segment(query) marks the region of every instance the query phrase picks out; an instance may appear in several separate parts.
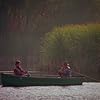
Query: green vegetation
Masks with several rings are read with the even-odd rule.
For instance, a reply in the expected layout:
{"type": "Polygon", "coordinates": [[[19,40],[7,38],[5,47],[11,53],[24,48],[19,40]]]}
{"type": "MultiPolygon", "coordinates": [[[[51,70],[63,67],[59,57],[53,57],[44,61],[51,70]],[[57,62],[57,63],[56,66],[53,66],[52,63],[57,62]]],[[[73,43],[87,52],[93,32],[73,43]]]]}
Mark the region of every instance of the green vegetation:
{"type": "MultiPolygon", "coordinates": [[[[48,67],[46,67],[49,62],[49,66],[50,66],[54,65],[55,67],[50,67],[51,68],[55,68],[56,66],[57,65],[63,61],[61,60],[69,60],[67,61],[73,65],[71,66],[76,66],[80,67],[79,69],[83,71],[83,68],[85,71],[85,67],[90,69],[87,65],[89,66],[92,65],[91,68],[96,66],[96,70],[98,70],[99,66],[99,34],[96,33],[94,34],[95,31],[100,30],[95,27],[99,27],[99,25],[81,25],[83,26],[76,25],[74,26],[70,24],[81,24],[96,23],[100,23],[100,0],[47,0],[0,0],[0,46],[1,44],[0,53],[0,65],[2,70],[11,70],[11,68],[9,64],[16,59],[22,59],[22,63],[23,61],[25,68],[26,66],[30,69],[37,70],[38,68],[40,69],[44,67],[44,69],[48,67]],[[43,48],[45,47],[46,48],[41,50],[43,51],[41,52],[47,52],[47,57],[45,57],[46,53],[44,53],[40,58],[40,46],[41,42],[40,38],[44,37],[45,33],[49,32],[53,28],[58,25],[62,26],[66,24],[70,25],[72,26],[67,26],[60,28],[61,27],[57,28],[54,29],[52,34],[55,34],[52,36],[49,34],[45,36],[47,42],[48,43],[43,43],[43,48]],[[65,34],[65,33],[65,29],[67,33],[69,29],[70,33],[65,34]],[[40,67],[42,63],[43,67],[40,67]],[[93,49],[92,48],[92,47],[97,47],[93,49]],[[92,56],[91,60],[89,57],[92,56]],[[65,28],[68,27],[68,30],[65,28]],[[92,42],[92,38],[94,39],[92,42]],[[52,42],[50,42],[51,40],[52,38],[52,42]],[[90,28],[93,27],[94,29],[90,28]],[[47,44],[50,43],[50,45],[47,44]],[[89,44],[90,48],[88,46],[89,44]],[[73,26],[73,31],[72,29],[73,26]],[[82,31],[84,32],[79,32],[82,31]],[[88,54],[86,53],[89,52],[88,54]],[[94,62],[95,59],[95,64],[94,62]]],[[[45,69],[48,70],[50,69],[45,69]]]]}
{"type": "Polygon", "coordinates": [[[45,58],[45,62],[49,62],[47,63],[54,61],[57,63],[55,64],[61,63],[63,61],[68,61],[72,66],[75,70],[81,69],[80,70],[81,72],[86,73],[93,75],[99,73],[100,67],[99,69],[100,62],[99,64],[100,50],[100,24],[88,24],[86,25],[68,25],[61,27],[57,27],[53,30],[45,35],[45,38],[43,40],[43,44],[41,46],[41,50],[43,58],[44,60],[45,58]]]}

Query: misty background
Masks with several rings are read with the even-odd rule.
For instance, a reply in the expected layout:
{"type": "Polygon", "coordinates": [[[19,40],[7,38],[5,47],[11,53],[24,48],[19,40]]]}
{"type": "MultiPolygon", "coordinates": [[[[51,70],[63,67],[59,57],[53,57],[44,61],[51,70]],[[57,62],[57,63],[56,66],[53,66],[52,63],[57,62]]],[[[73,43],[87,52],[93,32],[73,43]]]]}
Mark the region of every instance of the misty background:
{"type": "Polygon", "coordinates": [[[0,70],[12,70],[16,59],[20,59],[22,61],[22,65],[28,70],[41,70],[41,61],[40,52],[41,38],[43,38],[45,34],[46,33],[51,31],[54,27],[58,26],[62,26],[68,24],[68,25],[73,24],[81,24],[96,23],[100,23],[100,1],[98,0],[0,0],[0,70]]]}

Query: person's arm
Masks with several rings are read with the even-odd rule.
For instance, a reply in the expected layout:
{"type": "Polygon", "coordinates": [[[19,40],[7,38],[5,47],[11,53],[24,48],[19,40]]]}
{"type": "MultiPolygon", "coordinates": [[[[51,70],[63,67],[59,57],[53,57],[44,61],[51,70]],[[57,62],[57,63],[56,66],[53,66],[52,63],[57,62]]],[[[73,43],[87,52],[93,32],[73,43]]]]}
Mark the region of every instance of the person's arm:
{"type": "Polygon", "coordinates": [[[25,70],[20,66],[18,67],[21,72],[25,72],[25,70]]]}

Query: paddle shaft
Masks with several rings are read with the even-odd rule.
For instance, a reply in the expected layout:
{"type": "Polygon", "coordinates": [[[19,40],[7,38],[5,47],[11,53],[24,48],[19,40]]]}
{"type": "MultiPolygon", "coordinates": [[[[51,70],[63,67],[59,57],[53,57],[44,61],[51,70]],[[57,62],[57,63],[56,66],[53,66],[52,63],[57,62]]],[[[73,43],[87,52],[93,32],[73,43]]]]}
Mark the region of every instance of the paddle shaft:
{"type": "Polygon", "coordinates": [[[100,80],[98,80],[89,76],[85,75],[75,71],[71,71],[77,74],[85,77],[94,81],[100,82],[100,80]]]}

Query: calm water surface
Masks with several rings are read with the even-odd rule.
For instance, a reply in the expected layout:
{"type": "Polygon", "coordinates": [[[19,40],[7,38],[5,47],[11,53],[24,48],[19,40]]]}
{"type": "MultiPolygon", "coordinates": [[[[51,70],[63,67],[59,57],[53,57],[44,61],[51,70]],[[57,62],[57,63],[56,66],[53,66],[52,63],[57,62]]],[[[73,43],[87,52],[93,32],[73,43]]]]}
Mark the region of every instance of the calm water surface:
{"type": "Polygon", "coordinates": [[[83,85],[71,86],[38,86],[26,87],[22,87],[18,88],[17,86],[17,88],[13,87],[4,87],[0,86],[0,100],[100,100],[100,83],[83,83],[83,85]]]}

